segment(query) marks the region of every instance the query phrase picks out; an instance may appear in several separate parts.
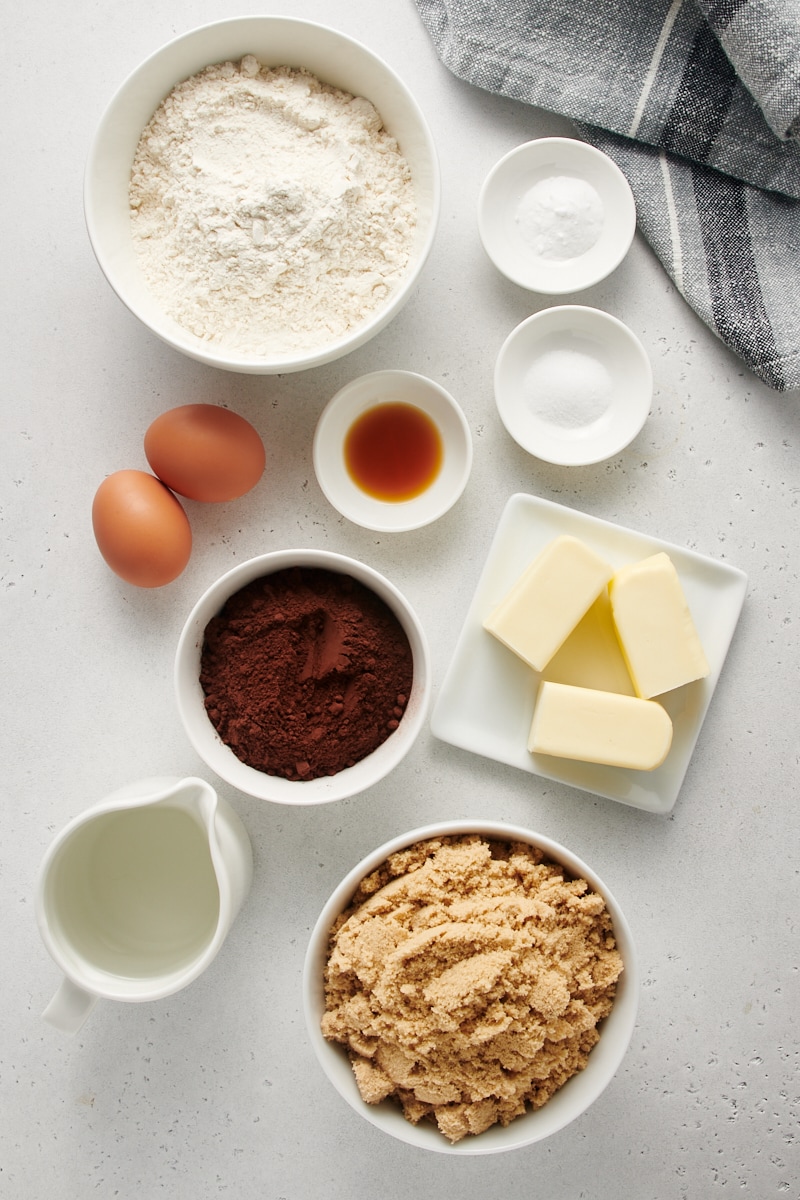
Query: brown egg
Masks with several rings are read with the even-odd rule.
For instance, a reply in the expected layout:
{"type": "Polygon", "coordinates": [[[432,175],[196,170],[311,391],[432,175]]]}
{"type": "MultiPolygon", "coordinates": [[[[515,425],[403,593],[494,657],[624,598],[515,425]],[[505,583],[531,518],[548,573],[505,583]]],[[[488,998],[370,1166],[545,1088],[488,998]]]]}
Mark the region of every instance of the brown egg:
{"type": "Polygon", "coordinates": [[[95,537],[102,556],[113,571],[129,583],[146,588],[159,587],[174,580],[185,568],[191,553],[192,537],[188,519],[179,501],[161,481],[147,472],[136,470],[121,470],[106,478],[95,493],[92,509],[92,521],[95,537]]]}
{"type": "Polygon", "coordinates": [[[169,410],[154,420],[147,430],[144,440],[145,455],[154,473],[172,490],[190,499],[207,502],[230,501],[246,493],[259,481],[265,467],[265,452],[263,442],[254,427],[241,416],[220,406],[205,404],[189,404],[169,410]]]}

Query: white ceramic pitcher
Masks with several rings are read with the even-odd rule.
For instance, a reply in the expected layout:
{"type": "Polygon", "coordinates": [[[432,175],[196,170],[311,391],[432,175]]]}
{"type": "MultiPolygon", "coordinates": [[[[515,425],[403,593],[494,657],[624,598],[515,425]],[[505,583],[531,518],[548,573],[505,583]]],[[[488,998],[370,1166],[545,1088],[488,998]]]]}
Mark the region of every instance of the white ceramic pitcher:
{"type": "Polygon", "coordinates": [[[251,843],[236,812],[201,778],[162,777],[143,780],[122,788],[70,822],[51,844],[41,864],[36,889],[36,917],[44,944],[66,976],[42,1017],[65,1033],[76,1033],[100,997],[131,1002],[159,999],[178,991],[197,978],[216,956],[251,886],[253,868],[251,843]]]}

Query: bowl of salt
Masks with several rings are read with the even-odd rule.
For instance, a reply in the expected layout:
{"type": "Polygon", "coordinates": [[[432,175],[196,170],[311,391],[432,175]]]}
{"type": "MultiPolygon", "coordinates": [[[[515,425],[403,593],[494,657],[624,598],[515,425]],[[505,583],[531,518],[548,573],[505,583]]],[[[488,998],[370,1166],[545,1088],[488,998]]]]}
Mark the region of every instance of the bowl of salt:
{"type": "Polygon", "coordinates": [[[563,466],[589,465],[608,459],[628,446],[641,430],[649,414],[653,387],[651,363],[641,342],[623,322],[603,311],[585,306],[566,305],[547,308],[526,319],[509,334],[498,353],[494,376],[495,400],[500,417],[509,434],[524,450],[544,461],[563,466]]]}
{"type": "Polygon", "coordinates": [[[591,287],[609,275],[622,261],[630,247],[636,228],[635,201],[628,181],[617,165],[605,153],[577,139],[555,137],[532,140],[513,149],[497,162],[484,181],[478,201],[478,223],[481,240],[490,259],[506,277],[523,288],[542,294],[567,294],[591,287]]]}

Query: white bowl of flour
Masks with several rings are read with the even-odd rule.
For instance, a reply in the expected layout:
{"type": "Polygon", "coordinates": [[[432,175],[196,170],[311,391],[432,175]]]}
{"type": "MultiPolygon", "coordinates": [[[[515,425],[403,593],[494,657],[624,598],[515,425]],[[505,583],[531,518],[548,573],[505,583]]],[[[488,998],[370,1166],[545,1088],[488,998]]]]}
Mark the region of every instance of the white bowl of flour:
{"type": "Polygon", "coordinates": [[[148,58],[120,87],[101,120],[86,165],[84,201],[88,235],[102,271],[127,308],[167,344],[197,360],[225,369],[252,374],[288,373],[327,363],[362,345],[388,324],[412,294],[434,241],[440,206],[439,164],[429,127],[413,96],[391,68],[367,48],[343,34],[312,22],[282,17],[245,17],[209,24],[177,38],[148,58]]]}

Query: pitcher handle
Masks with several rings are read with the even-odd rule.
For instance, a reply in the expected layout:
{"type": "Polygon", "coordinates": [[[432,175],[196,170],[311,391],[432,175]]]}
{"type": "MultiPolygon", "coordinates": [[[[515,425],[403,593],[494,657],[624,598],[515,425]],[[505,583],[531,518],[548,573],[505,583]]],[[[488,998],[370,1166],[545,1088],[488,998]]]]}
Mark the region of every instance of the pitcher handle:
{"type": "Polygon", "coordinates": [[[96,1004],[98,997],[80,987],[65,977],[62,981],[55,995],[42,1014],[43,1019],[54,1027],[67,1034],[74,1035],[81,1028],[96,1004]]]}

